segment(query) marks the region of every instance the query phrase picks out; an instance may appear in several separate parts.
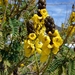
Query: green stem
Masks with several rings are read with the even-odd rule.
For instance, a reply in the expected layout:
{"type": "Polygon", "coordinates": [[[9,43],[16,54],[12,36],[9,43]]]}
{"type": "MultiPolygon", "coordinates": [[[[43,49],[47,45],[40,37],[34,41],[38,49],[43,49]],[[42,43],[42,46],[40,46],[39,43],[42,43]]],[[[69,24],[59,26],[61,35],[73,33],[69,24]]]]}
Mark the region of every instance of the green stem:
{"type": "Polygon", "coordinates": [[[35,53],[35,55],[34,55],[36,67],[37,67],[37,75],[39,75],[39,67],[37,58],[36,54],[36,50],[35,53]]]}
{"type": "Polygon", "coordinates": [[[11,75],[12,72],[21,64],[24,59],[25,61],[25,56],[18,64],[11,69],[8,70],[9,74],[7,75],[11,75]]]}
{"type": "Polygon", "coordinates": [[[41,75],[45,75],[44,74],[47,69],[49,65],[52,61],[53,56],[52,51],[50,55],[51,56],[49,56],[47,64],[42,68],[44,68],[41,75]]]}

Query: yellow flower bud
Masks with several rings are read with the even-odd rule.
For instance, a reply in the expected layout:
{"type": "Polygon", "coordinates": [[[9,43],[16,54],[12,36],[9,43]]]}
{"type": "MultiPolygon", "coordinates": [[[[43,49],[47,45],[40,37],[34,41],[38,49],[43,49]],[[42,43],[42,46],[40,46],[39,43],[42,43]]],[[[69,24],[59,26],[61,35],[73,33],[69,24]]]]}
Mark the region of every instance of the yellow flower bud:
{"type": "Polygon", "coordinates": [[[0,18],[0,23],[1,25],[2,21],[0,18]]]}
{"type": "Polygon", "coordinates": [[[22,64],[20,64],[21,67],[25,67],[24,66],[23,62],[22,64]]]}

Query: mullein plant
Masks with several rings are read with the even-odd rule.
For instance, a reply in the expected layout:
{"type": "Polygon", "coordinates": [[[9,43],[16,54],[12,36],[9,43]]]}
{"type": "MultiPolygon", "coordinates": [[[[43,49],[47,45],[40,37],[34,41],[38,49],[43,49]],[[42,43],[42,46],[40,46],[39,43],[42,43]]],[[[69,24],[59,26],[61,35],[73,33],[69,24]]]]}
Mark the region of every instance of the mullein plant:
{"type": "Polygon", "coordinates": [[[53,18],[50,16],[49,15],[46,9],[46,1],[44,0],[39,0],[38,3],[38,10],[37,14],[34,14],[31,19],[27,22],[27,28],[28,34],[27,39],[24,40],[24,44],[25,56],[29,58],[30,57],[35,54],[40,54],[40,61],[42,62],[46,62],[48,60],[49,56],[51,53],[55,55],[59,51],[59,47],[63,44],[63,41],[57,29],[55,29],[55,26],[53,18]]]}

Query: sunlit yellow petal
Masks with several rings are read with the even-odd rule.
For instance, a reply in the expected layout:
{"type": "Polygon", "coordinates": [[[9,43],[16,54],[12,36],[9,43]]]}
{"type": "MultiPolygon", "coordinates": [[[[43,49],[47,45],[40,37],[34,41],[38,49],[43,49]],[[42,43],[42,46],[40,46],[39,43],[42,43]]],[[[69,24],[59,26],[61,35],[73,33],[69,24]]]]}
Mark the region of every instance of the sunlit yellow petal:
{"type": "Polygon", "coordinates": [[[41,18],[42,20],[42,17],[40,17],[36,14],[33,14],[35,15],[31,18],[34,22],[34,24],[37,24],[38,23],[41,18]]]}
{"type": "Polygon", "coordinates": [[[44,54],[49,55],[51,51],[52,46],[48,45],[50,44],[46,45],[44,44],[42,47],[42,54],[44,54]]]}
{"type": "Polygon", "coordinates": [[[21,67],[25,67],[24,66],[23,62],[22,64],[20,64],[21,67]]]}
{"type": "Polygon", "coordinates": [[[47,58],[48,60],[48,55],[42,55],[40,59],[41,62],[46,62],[47,58]]]}
{"type": "Polygon", "coordinates": [[[55,30],[53,34],[53,36],[60,36],[58,30],[55,30]]]}
{"type": "Polygon", "coordinates": [[[48,13],[46,9],[41,9],[40,12],[44,20],[48,15],[48,13]]]}
{"type": "Polygon", "coordinates": [[[48,48],[52,48],[53,46],[49,44],[47,46],[48,48]]]}
{"type": "Polygon", "coordinates": [[[42,43],[42,40],[44,36],[43,32],[42,34],[41,32],[38,37],[38,38],[42,43]]]}
{"type": "Polygon", "coordinates": [[[61,37],[59,36],[55,36],[57,37],[53,37],[52,42],[53,40],[53,45],[56,47],[58,47],[62,45],[63,41],[61,37]]]}
{"type": "Polygon", "coordinates": [[[43,43],[47,44],[51,43],[49,42],[51,41],[49,36],[45,35],[42,40],[43,43]]]}
{"type": "Polygon", "coordinates": [[[30,38],[28,39],[35,40],[36,38],[36,34],[34,33],[30,33],[28,37],[30,38]]]}
{"type": "Polygon", "coordinates": [[[53,54],[57,54],[57,53],[59,50],[59,48],[55,47],[52,49],[53,54]]]}
{"type": "Polygon", "coordinates": [[[42,50],[38,48],[36,48],[36,50],[40,55],[42,51],[42,50]]]}
{"type": "Polygon", "coordinates": [[[27,57],[29,57],[34,53],[35,49],[34,44],[31,43],[30,40],[25,40],[24,43],[25,55],[27,57]]]}
{"type": "Polygon", "coordinates": [[[42,44],[43,45],[39,40],[40,39],[36,39],[35,42],[35,47],[38,48],[42,48],[42,44]]]}

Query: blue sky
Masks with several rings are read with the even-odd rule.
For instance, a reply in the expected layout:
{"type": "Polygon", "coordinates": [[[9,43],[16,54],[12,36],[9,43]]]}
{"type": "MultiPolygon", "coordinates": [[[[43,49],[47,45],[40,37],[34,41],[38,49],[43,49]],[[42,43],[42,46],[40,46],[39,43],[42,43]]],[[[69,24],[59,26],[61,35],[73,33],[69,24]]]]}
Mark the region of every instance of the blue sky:
{"type": "Polygon", "coordinates": [[[62,23],[65,23],[68,19],[70,15],[71,12],[72,12],[72,4],[74,3],[75,6],[75,0],[46,0],[46,4],[47,4],[46,9],[47,9],[48,13],[50,16],[53,17],[54,20],[56,25],[61,26],[62,23]],[[62,3],[62,4],[61,3],[62,3]],[[61,4],[61,5],[60,4],[61,4]]]}

